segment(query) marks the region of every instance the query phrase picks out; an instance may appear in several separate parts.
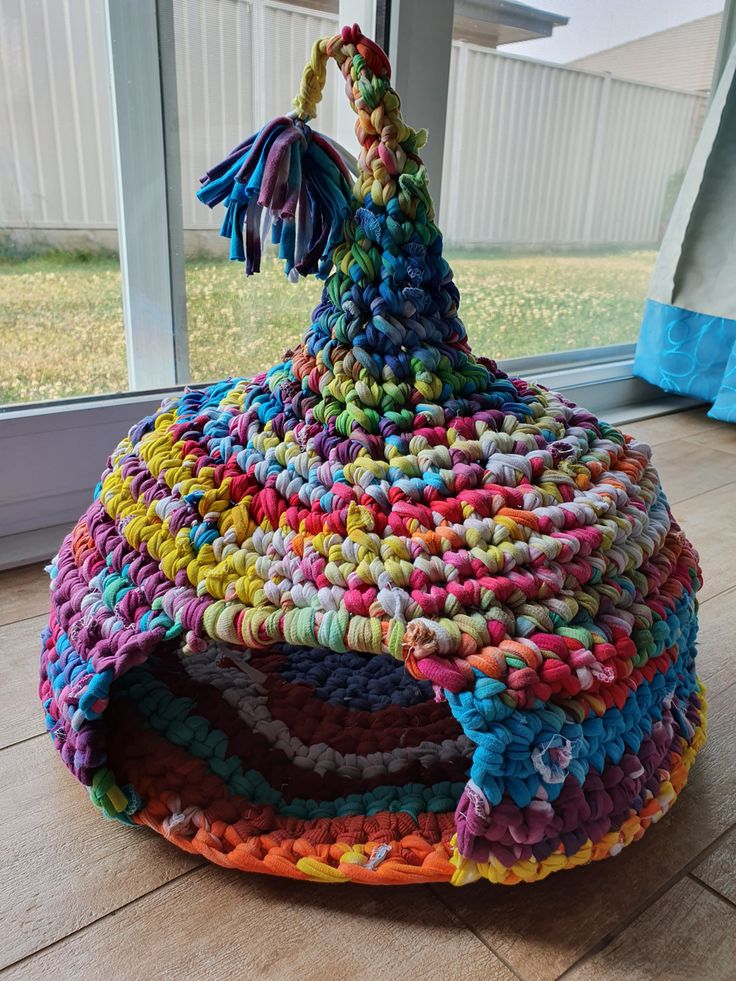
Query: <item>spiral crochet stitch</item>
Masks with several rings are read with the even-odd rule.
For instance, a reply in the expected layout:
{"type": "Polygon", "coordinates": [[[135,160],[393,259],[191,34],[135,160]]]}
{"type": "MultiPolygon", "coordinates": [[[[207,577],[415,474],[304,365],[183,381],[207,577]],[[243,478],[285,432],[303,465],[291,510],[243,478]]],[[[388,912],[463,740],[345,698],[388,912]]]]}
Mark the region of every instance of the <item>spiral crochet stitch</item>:
{"type": "Polygon", "coordinates": [[[518,883],[617,854],[668,812],[705,737],[705,698],[695,672],[698,557],[671,515],[647,447],[551,391],[503,373],[495,363],[471,354],[418,153],[426,137],[404,124],[384,53],[354,26],[316,44],[291,116],[283,116],[240,145],[202,180],[201,200],[227,206],[223,232],[249,274],[259,269],[262,237],[269,228],[291,278],[312,273],[328,279],[302,344],[267,373],[172,395],[124,437],[111,456],[92,503],[64,542],[52,566],[52,609],[43,644],[40,691],[49,732],[64,761],[107,816],[156,830],[178,846],[225,866],[316,881],[403,884],[432,881],[518,883]],[[344,75],[361,149],[355,176],[338,148],[310,129],[331,59],[344,75]]]}

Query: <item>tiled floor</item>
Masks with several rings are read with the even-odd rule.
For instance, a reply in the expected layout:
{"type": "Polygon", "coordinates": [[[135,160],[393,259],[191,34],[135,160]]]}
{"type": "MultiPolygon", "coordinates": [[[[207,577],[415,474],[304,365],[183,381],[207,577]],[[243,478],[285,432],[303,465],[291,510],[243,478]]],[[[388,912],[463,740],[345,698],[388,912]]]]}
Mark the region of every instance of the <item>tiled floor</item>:
{"type": "Polygon", "coordinates": [[[0,965],[9,978],[160,978],[411,979],[552,979],[564,974],[581,979],[736,979],[736,663],[732,640],[736,599],[736,429],[708,421],[701,409],[626,426],[627,430],[650,442],[675,514],[700,551],[705,578],[701,611],[700,671],[709,689],[709,740],[675,809],[642,840],[613,860],[554,876],[539,884],[508,889],[481,883],[458,891],[448,886],[377,890],[300,884],[241,875],[202,865],[146,831],[103,821],[47,743],[35,692],[39,637],[47,604],[46,581],[39,566],[0,576],[0,820],[4,841],[0,863],[0,965]]]}

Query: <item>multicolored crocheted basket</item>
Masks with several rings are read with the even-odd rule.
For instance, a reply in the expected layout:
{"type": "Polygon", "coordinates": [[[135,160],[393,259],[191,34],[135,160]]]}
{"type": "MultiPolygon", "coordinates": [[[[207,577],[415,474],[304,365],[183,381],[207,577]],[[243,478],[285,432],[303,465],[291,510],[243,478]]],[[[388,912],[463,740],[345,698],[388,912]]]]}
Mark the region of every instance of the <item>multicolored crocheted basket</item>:
{"type": "Polygon", "coordinates": [[[52,616],[44,638],[40,690],[48,729],[65,763],[108,816],[154,829],[183,849],[229,867],[314,881],[401,884],[433,881],[518,883],[617,854],[669,810],[704,740],[705,699],[695,672],[697,556],[671,516],[647,447],[544,387],[506,376],[493,362],[471,355],[418,152],[426,137],[403,123],[384,53],[355,27],[316,43],[292,114],[269,124],[204,177],[200,197],[209,206],[224,201],[232,257],[259,271],[262,235],[269,226],[290,277],[314,273],[328,280],[302,344],[268,372],[174,395],[129,432],[113,452],[91,504],[52,562],[52,616]],[[307,125],[320,98],[330,58],[345,77],[361,149],[354,186],[343,152],[307,125]]]}

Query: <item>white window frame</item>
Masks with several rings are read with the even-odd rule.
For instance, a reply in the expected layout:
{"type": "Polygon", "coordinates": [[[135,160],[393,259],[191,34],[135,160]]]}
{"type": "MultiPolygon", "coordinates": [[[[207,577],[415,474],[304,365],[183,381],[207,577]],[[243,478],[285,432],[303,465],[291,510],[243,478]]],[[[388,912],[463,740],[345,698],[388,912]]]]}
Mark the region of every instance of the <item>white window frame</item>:
{"type": "MultiPolygon", "coordinates": [[[[108,454],[125,431],[142,417],[154,411],[167,391],[179,391],[187,377],[188,363],[173,20],[173,0],[106,0],[113,108],[123,303],[131,393],[0,408],[0,458],[13,463],[0,480],[0,569],[49,558],[72,522],[86,507],[108,454]]],[[[434,135],[427,148],[435,195],[440,185],[454,0],[390,0],[390,52],[408,118],[420,119],[434,135]]],[[[633,375],[634,344],[629,344],[514,359],[500,365],[511,374],[530,377],[618,424],[695,405],[697,401],[669,396],[633,375]]],[[[340,0],[341,23],[360,22],[366,31],[375,29],[375,0],[340,0]]],[[[722,68],[736,32],[736,0],[726,0],[716,76],[722,68]]]]}
{"type": "Polygon", "coordinates": [[[188,381],[188,350],[179,141],[174,38],[173,0],[105,0],[112,106],[115,173],[123,308],[129,387],[133,392],[188,381]]]}

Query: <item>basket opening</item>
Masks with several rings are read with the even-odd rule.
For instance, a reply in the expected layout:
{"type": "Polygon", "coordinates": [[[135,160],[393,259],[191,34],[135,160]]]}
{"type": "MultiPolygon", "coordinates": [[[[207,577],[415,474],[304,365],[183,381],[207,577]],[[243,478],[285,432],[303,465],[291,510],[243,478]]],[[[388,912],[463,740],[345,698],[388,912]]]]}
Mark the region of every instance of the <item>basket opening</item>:
{"type": "Polygon", "coordinates": [[[192,834],[200,824],[218,818],[239,826],[240,834],[302,834],[323,834],[325,822],[344,821],[348,842],[375,839],[372,815],[393,813],[405,833],[420,825],[431,841],[448,840],[453,831],[452,816],[466,782],[474,747],[450,712],[446,702],[437,702],[431,684],[410,677],[401,663],[388,655],[369,655],[281,645],[266,651],[246,651],[214,643],[201,653],[184,653],[180,643],[170,643],[114,682],[106,718],[109,762],[119,785],[131,785],[147,808],[165,805],[176,820],[186,814],[192,834]]]}

